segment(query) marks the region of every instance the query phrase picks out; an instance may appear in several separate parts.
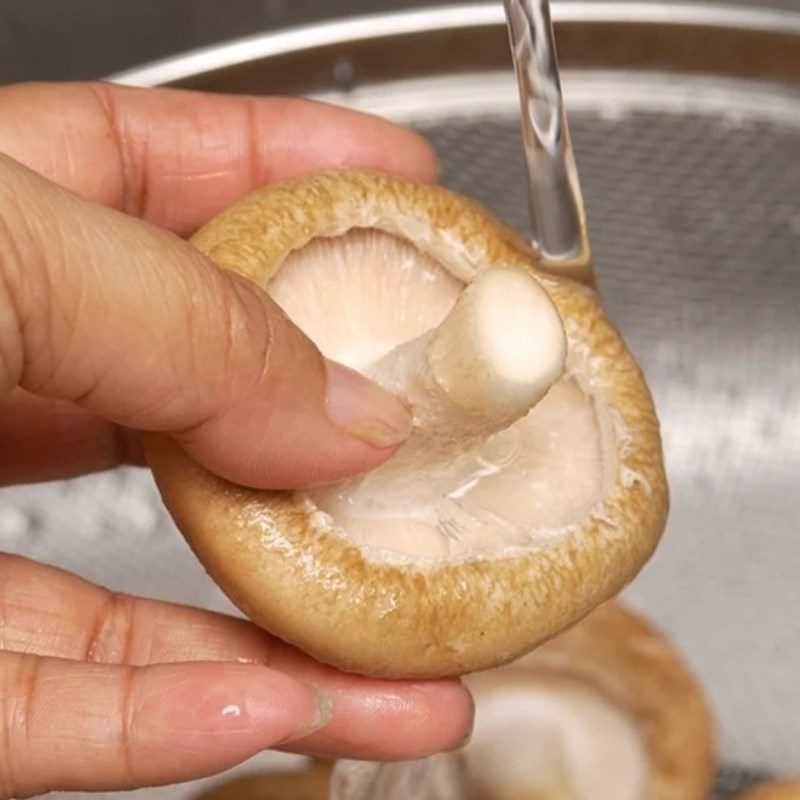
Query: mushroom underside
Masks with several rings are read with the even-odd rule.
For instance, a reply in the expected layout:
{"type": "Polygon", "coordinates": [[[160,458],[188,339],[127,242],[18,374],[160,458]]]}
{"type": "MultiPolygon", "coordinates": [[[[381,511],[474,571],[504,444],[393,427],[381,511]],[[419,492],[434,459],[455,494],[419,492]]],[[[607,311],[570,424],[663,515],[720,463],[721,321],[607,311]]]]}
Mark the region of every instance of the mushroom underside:
{"type": "Polygon", "coordinates": [[[543,670],[521,671],[483,675],[473,680],[471,687],[476,694],[477,712],[473,736],[466,750],[467,785],[474,800],[642,800],[648,780],[649,767],[647,750],[636,721],[596,687],[569,675],[543,670]]]}
{"type": "MultiPolygon", "coordinates": [[[[478,557],[506,557],[542,545],[583,522],[613,488],[618,473],[617,429],[602,388],[592,372],[591,356],[569,339],[564,372],[534,407],[507,425],[474,424],[469,436],[432,441],[443,423],[418,433],[418,441],[405,446],[423,453],[411,467],[402,468],[403,451],[371,475],[296,495],[296,502],[310,513],[315,525],[358,546],[370,561],[426,560],[436,563],[467,560],[478,557]]],[[[467,289],[439,252],[437,259],[416,244],[380,230],[357,228],[333,237],[320,237],[289,253],[266,288],[273,298],[327,357],[371,375],[395,392],[399,388],[385,377],[380,366],[441,325],[467,289]]],[[[550,341],[529,341],[537,332],[518,331],[514,308],[519,289],[513,287],[492,311],[495,317],[486,323],[518,338],[505,345],[511,360],[536,359],[536,349],[552,348],[550,341]]],[[[447,355],[458,360],[458,351],[447,355]]]]}
{"type": "Polygon", "coordinates": [[[361,370],[410,404],[415,421],[410,436],[397,453],[368,475],[305,493],[248,489],[214,477],[165,436],[147,436],[147,454],[164,501],[188,542],[217,584],[252,621],[325,663],[374,677],[423,678],[463,675],[512,661],[563,630],[622,589],[650,557],[663,530],[668,504],[657,417],[641,371],[591,290],[539,271],[536,255],[521,238],[472,201],[441,188],[372,173],[337,171],[269,187],[239,201],[194,236],[192,242],[217,264],[262,285],[327,356],[361,370]]]}
{"type": "Polygon", "coordinates": [[[714,774],[714,725],[703,691],[682,658],[663,634],[616,600],[599,607],[580,622],[511,665],[466,677],[466,682],[476,699],[475,733],[466,751],[473,800],[707,800],[714,774]]]}

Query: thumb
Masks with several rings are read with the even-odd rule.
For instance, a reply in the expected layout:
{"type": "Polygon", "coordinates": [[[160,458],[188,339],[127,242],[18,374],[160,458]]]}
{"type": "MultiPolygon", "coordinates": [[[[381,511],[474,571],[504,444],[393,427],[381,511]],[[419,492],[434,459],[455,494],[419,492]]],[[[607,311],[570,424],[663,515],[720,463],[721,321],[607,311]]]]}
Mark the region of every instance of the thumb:
{"type": "Polygon", "coordinates": [[[10,159],[0,158],[0,394],[18,387],[39,396],[70,401],[117,424],[141,430],[171,433],[191,456],[215,473],[237,483],[262,488],[293,488],[329,482],[377,467],[407,437],[411,416],[401,402],[361,376],[326,360],[258,286],[214,265],[194,248],[171,234],[68,193],[10,159]]]}

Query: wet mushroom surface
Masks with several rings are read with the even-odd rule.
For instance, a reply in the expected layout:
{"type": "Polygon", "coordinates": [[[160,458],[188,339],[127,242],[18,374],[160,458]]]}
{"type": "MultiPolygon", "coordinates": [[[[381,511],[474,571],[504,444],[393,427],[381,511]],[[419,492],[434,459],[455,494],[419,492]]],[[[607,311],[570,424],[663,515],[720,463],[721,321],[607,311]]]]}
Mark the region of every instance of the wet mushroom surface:
{"type": "Polygon", "coordinates": [[[460,675],[509,662],[551,637],[614,595],[636,575],[655,549],[666,520],[667,494],[657,416],[640,370],[591,289],[540,271],[536,254],[521,238],[472,201],[441,188],[363,172],[338,171],[270,187],[243,199],[199,232],[193,243],[220,265],[259,283],[325,355],[369,376],[404,400],[413,411],[413,430],[402,448],[375,472],[331,486],[299,492],[256,491],[220,480],[193,463],[170,439],[149,437],[148,456],[163,498],[185,537],[212,577],[252,620],[319,659],[342,669],[376,676],[415,678],[460,675]]]}
{"type": "Polygon", "coordinates": [[[800,780],[787,780],[766,784],[759,786],[752,790],[736,796],[733,800],[800,800],[800,780]]]}

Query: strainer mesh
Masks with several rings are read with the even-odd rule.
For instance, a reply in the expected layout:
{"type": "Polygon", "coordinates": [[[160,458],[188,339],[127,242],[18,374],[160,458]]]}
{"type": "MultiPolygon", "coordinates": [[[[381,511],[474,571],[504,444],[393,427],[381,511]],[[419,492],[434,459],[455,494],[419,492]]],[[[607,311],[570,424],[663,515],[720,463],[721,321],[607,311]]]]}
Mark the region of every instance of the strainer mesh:
{"type": "MultiPolygon", "coordinates": [[[[796,687],[800,656],[800,630],[791,620],[800,606],[800,586],[794,577],[800,558],[800,425],[800,112],[795,123],[733,114],[638,112],[608,118],[603,113],[571,113],[572,128],[587,205],[594,256],[607,305],[644,367],[656,397],[662,420],[673,495],[671,522],[662,549],[633,588],[630,597],[674,636],[706,685],[720,723],[722,753],[729,763],[789,771],[799,769],[800,695],[796,687]]],[[[526,230],[526,207],[517,121],[510,118],[454,119],[421,126],[443,158],[445,183],[476,197],[520,229],[526,230]]]]}

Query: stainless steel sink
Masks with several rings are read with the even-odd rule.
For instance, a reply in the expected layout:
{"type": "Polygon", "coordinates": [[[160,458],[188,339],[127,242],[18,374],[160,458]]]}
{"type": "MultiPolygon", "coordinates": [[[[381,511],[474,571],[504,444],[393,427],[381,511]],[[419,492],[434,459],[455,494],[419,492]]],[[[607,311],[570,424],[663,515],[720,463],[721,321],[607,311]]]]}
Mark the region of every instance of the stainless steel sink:
{"type": "MultiPolygon", "coordinates": [[[[721,762],[731,768],[723,776],[719,795],[757,773],[800,773],[800,386],[800,13],[747,7],[617,2],[562,2],[555,10],[569,112],[587,203],[596,262],[605,301],[646,369],[662,413],[674,507],[664,546],[628,595],[670,632],[703,679],[719,719],[721,762]]],[[[500,3],[415,11],[346,21],[248,39],[118,76],[127,83],[176,85],[230,92],[307,94],[389,115],[430,135],[441,156],[446,184],[481,200],[523,231],[527,219],[516,100],[500,3]]],[[[141,472],[121,471],[71,483],[0,491],[0,539],[7,548],[62,565],[118,589],[229,610],[227,603],[204,576],[159,506],[149,477],[141,472]]],[[[164,791],[163,797],[189,796],[181,789],[164,791]]]]}

